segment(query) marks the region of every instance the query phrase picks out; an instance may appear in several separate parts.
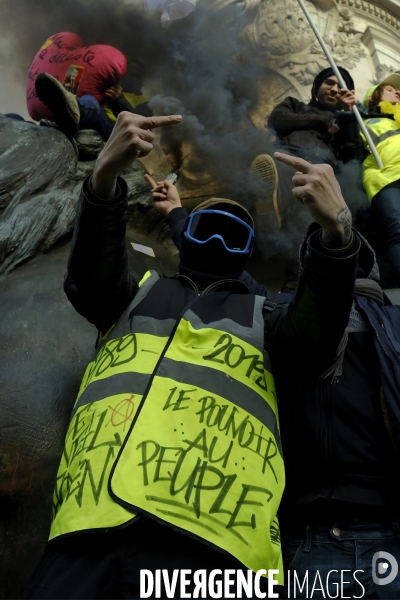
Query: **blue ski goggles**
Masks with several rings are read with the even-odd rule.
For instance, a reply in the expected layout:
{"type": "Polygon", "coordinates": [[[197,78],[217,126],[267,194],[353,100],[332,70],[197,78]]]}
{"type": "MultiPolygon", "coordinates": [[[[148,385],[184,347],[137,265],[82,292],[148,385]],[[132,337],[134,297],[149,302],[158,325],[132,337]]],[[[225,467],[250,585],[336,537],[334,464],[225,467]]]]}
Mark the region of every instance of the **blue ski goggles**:
{"type": "Polygon", "coordinates": [[[249,253],[252,249],[252,244],[254,236],[254,230],[240,218],[227,212],[211,209],[207,210],[202,210],[191,214],[184,234],[186,238],[193,242],[200,244],[204,244],[213,239],[219,239],[223,244],[226,250],[231,253],[244,254],[249,253]]]}

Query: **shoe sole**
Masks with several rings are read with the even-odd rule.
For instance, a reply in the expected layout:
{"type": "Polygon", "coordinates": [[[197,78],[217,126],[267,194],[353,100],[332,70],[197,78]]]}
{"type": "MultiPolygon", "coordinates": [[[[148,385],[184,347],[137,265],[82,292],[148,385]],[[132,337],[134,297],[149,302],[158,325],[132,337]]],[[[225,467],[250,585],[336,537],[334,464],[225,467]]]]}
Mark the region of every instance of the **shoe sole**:
{"type": "Polygon", "coordinates": [[[276,166],[273,159],[268,154],[258,155],[253,161],[251,168],[251,177],[257,185],[257,190],[254,191],[255,199],[255,206],[257,215],[262,216],[271,214],[275,214],[278,224],[279,230],[281,227],[281,218],[279,209],[278,194],[278,174],[276,166]],[[260,185],[262,182],[262,188],[260,185]]]}
{"type": "Polygon", "coordinates": [[[74,113],[69,105],[64,93],[55,83],[45,76],[39,75],[36,80],[35,87],[39,99],[53,112],[54,120],[61,131],[67,135],[74,135],[78,130],[78,124],[74,113]]]}

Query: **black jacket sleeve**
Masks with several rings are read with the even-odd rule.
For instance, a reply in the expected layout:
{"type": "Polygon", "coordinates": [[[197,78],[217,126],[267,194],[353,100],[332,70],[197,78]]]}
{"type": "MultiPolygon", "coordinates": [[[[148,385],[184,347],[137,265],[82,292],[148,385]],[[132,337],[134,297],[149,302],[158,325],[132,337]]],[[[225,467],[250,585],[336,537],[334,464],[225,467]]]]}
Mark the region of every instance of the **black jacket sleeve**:
{"type": "Polygon", "coordinates": [[[333,363],[337,349],[347,326],[353,299],[358,257],[362,242],[355,232],[352,246],[343,251],[332,251],[325,248],[320,241],[320,228],[314,223],[310,228],[308,236],[301,249],[301,257],[299,285],[296,295],[289,305],[279,305],[267,320],[266,339],[268,349],[272,350],[273,367],[277,377],[283,377],[290,371],[292,379],[298,382],[316,378],[333,363]]]}
{"type": "Polygon", "coordinates": [[[125,111],[140,115],[147,117],[153,116],[153,113],[147,102],[140,104],[135,107],[121,94],[116,100],[112,101],[108,101],[108,105],[116,118],[121,112],[125,111]]]}
{"type": "Polygon", "coordinates": [[[178,250],[180,250],[181,242],[181,237],[185,228],[187,219],[189,215],[183,207],[178,207],[171,210],[165,218],[166,222],[170,228],[171,238],[178,250]]]}
{"type": "Polygon", "coordinates": [[[330,122],[334,118],[335,114],[329,111],[319,111],[316,109],[310,109],[305,105],[293,97],[288,97],[274,108],[268,120],[268,125],[275,130],[279,137],[284,137],[290,134],[294,131],[303,130],[316,130],[324,133],[328,130],[330,122]]]}
{"type": "Polygon", "coordinates": [[[340,130],[333,136],[332,142],[336,157],[343,162],[347,162],[355,158],[360,161],[363,161],[365,157],[365,151],[363,145],[357,120],[353,111],[338,111],[335,116],[335,120],[340,130]]]}
{"type": "Polygon", "coordinates": [[[102,200],[91,193],[88,177],[83,184],[78,204],[76,220],[67,271],[64,281],[64,289],[70,302],[79,313],[96,326],[99,331],[106,332],[118,319],[137,291],[137,284],[130,273],[125,243],[126,223],[126,212],[128,193],[127,185],[122,178],[118,178],[118,186],[117,195],[112,200],[102,200]]]}

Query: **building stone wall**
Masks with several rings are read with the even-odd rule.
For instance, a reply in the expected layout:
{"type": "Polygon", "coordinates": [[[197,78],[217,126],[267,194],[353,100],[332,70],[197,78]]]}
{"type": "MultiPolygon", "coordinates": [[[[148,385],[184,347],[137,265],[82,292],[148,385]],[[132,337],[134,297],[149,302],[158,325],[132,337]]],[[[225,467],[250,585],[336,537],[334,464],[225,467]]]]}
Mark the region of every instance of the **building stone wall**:
{"type": "MultiPolygon", "coordinates": [[[[292,96],[307,103],[311,97],[311,85],[316,75],[329,64],[297,0],[202,0],[207,4],[211,17],[234,1],[248,16],[248,24],[241,33],[244,50],[240,60],[247,64],[256,64],[262,67],[258,82],[260,92],[257,103],[250,106],[249,111],[253,123],[264,132],[268,117],[274,107],[286,97],[292,96]]],[[[349,70],[354,79],[357,98],[362,101],[367,90],[391,72],[400,70],[400,0],[303,0],[337,64],[349,70]]],[[[199,202],[212,195],[221,195],[224,191],[223,186],[211,177],[200,179],[197,171],[193,173],[190,166],[194,151],[187,150],[181,168],[181,177],[178,188],[185,206],[190,209],[199,202]]],[[[156,177],[162,178],[168,170],[167,162],[160,152],[143,161],[150,172],[156,177]]]]}
{"type": "MultiPolygon", "coordinates": [[[[242,34],[245,47],[245,61],[254,61],[265,68],[265,75],[259,79],[262,92],[258,106],[253,109],[252,116],[254,123],[261,127],[273,107],[285,97],[291,95],[305,101],[309,101],[311,84],[316,74],[329,65],[299,5],[297,0],[242,0],[243,10],[250,14],[250,22],[242,34]]],[[[369,87],[391,72],[400,70],[400,0],[305,0],[306,5],[337,64],[350,70],[355,82],[357,96],[361,101],[369,87]]],[[[230,1],[218,0],[209,7],[212,12],[218,11],[230,1]]]]}

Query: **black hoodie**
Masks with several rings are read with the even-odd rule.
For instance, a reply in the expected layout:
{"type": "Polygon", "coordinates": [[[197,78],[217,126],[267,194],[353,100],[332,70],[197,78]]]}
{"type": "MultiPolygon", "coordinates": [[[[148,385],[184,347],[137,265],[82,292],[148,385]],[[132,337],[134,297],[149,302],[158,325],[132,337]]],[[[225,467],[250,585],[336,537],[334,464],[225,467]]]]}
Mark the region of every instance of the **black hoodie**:
{"type": "MultiPolygon", "coordinates": [[[[332,503],[336,501],[342,506],[361,505],[372,512],[384,508],[383,515],[390,516],[398,511],[397,479],[395,475],[398,471],[398,456],[385,423],[381,397],[381,378],[379,358],[376,350],[373,330],[365,319],[361,318],[356,301],[353,305],[347,330],[348,341],[343,360],[343,373],[335,385],[332,376],[307,382],[300,374],[289,381],[282,366],[283,356],[276,356],[273,362],[274,373],[276,378],[287,482],[282,507],[282,520],[299,519],[299,515],[322,515],[329,513],[332,503]]],[[[366,243],[359,257],[359,266],[362,270],[361,276],[379,282],[379,272],[372,252],[366,252],[366,243]]]]}
{"type": "Polygon", "coordinates": [[[345,162],[359,156],[362,152],[361,140],[356,123],[353,119],[348,119],[346,124],[340,125],[340,131],[333,136],[328,131],[333,120],[337,117],[347,113],[351,116],[350,111],[336,111],[333,106],[323,104],[315,98],[315,92],[320,84],[320,76],[324,74],[324,78],[328,77],[332,72],[327,68],[315,78],[312,89],[312,100],[306,104],[292,97],[288,97],[273,109],[267,124],[276,132],[279,139],[279,147],[294,155],[299,156],[315,164],[320,163],[328,163],[336,170],[338,160],[345,162]]]}

